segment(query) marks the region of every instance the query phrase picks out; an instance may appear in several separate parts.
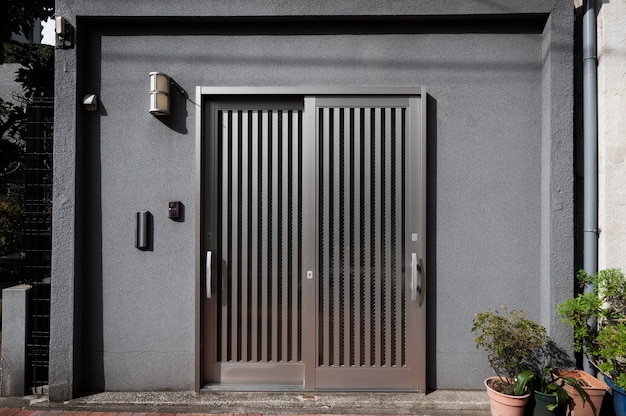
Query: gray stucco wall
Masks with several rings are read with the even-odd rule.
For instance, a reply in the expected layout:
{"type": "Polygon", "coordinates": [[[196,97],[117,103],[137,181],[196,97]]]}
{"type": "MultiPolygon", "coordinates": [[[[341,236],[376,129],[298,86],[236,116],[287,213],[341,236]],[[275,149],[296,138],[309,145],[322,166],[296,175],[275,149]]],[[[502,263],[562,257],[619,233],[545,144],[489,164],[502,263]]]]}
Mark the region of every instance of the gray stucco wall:
{"type": "Polygon", "coordinates": [[[63,398],[82,390],[195,389],[197,380],[197,333],[196,251],[195,119],[198,111],[191,100],[167,123],[148,115],[148,72],[163,71],[192,93],[196,86],[426,86],[429,94],[428,107],[428,381],[430,388],[478,389],[489,371],[484,354],[475,349],[470,328],[473,315],[484,308],[520,308],[545,325],[558,342],[568,343],[568,333],[554,316],[554,305],[572,292],[573,260],[572,217],[572,7],[561,2],[539,1],[440,1],[427,5],[398,1],[356,6],[356,2],[293,2],[278,8],[276,2],[209,2],[200,7],[163,1],[150,2],[150,8],[125,2],[57,1],[57,11],[77,27],[77,48],[57,51],[57,108],[55,116],[55,193],[50,398],[63,398]],[[150,252],[134,248],[135,211],[148,210],[153,214],[154,244],[150,252]],[[181,200],[185,205],[185,222],[173,222],[165,216],[168,200],[181,200]],[[98,93],[101,107],[96,114],[74,108],[85,93],[98,93]],[[225,19],[154,21],[140,17],[153,16],[221,16],[225,19]],[[457,20],[464,15],[492,14],[524,14],[524,18],[457,20]],[[240,21],[234,16],[299,16],[278,22],[268,18],[240,21]],[[117,15],[138,16],[132,22],[86,18],[117,15]],[[439,15],[438,19],[384,17],[394,15],[439,15]],[[378,17],[363,21],[358,15],[378,17]]]}

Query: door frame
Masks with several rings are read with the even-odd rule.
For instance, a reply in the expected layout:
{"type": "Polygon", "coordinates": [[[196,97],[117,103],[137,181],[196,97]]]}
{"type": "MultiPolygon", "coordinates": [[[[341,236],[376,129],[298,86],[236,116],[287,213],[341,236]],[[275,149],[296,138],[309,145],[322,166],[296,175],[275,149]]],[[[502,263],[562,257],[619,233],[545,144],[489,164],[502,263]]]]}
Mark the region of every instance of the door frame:
{"type": "MultiPolygon", "coordinates": [[[[352,96],[408,96],[419,97],[416,101],[417,110],[410,113],[409,122],[411,126],[417,125],[419,129],[412,129],[417,136],[417,140],[409,142],[419,147],[408,151],[419,151],[417,163],[411,165],[408,181],[408,189],[419,189],[417,193],[411,192],[411,205],[419,208],[423,214],[418,216],[417,233],[419,243],[417,256],[420,260],[420,289],[417,305],[420,309],[415,333],[418,338],[417,343],[416,360],[418,368],[411,380],[411,385],[416,386],[417,391],[425,392],[426,386],[426,307],[425,300],[426,278],[426,152],[426,91],[424,87],[217,87],[197,86],[195,100],[196,114],[195,177],[196,195],[194,220],[196,224],[195,247],[195,308],[196,312],[195,333],[195,382],[196,392],[203,388],[204,372],[203,333],[204,329],[203,306],[205,296],[204,243],[204,190],[207,186],[205,182],[205,151],[203,143],[205,126],[211,106],[205,104],[205,98],[217,96],[302,96],[306,99],[310,96],[320,97],[325,96],[339,97],[352,96]]],[[[314,117],[307,117],[303,126],[303,143],[314,143],[315,127],[314,117]]],[[[315,368],[305,368],[305,379],[315,386],[315,368]]],[[[315,289],[312,296],[303,297],[303,308],[309,308],[315,301],[315,289]]],[[[311,206],[311,215],[316,215],[315,208],[303,200],[303,207],[311,206]]],[[[303,264],[303,270],[315,270],[315,264],[309,265],[303,264]]],[[[306,234],[311,239],[316,239],[316,232],[306,234]]],[[[312,165],[308,168],[315,168],[315,161],[311,161],[312,165]]],[[[310,281],[305,284],[315,284],[310,281]]],[[[305,389],[312,388],[305,385],[305,389]]]]}

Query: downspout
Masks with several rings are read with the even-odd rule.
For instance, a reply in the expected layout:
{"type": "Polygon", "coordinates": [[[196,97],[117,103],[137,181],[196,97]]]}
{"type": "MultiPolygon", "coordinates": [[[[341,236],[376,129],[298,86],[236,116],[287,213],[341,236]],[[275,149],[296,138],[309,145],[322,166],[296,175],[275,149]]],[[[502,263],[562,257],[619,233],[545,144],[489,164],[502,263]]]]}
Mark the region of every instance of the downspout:
{"type": "MultiPolygon", "coordinates": [[[[597,160],[598,147],[597,138],[597,60],[596,47],[597,41],[595,0],[584,0],[583,7],[582,47],[583,51],[583,140],[584,208],[583,231],[583,268],[588,275],[593,276],[597,274],[598,254],[598,190],[597,183],[598,179],[597,160]]],[[[592,367],[587,357],[583,357],[583,368],[587,373],[596,374],[592,367]]],[[[593,291],[593,285],[586,285],[585,292],[593,291]]],[[[589,324],[595,325],[595,321],[589,324]]]]}

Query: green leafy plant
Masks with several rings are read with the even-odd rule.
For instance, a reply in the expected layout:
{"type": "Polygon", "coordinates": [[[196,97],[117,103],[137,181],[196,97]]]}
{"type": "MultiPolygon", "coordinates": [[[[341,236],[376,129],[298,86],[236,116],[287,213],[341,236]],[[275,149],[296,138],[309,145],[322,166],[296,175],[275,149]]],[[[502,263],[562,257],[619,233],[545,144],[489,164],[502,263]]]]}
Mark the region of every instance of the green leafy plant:
{"type": "Polygon", "coordinates": [[[553,411],[568,401],[569,395],[564,386],[569,385],[573,387],[582,397],[583,407],[585,400],[585,395],[582,387],[579,381],[572,377],[568,376],[564,376],[556,373],[558,369],[572,368],[574,365],[567,351],[560,347],[546,335],[546,342],[540,347],[534,350],[534,355],[530,363],[534,377],[532,379],[530,385],[535,392],[539,392],[546,395],[554,396],[554,402],[546,405],[548,410],[553,411]]]}
{"type": "Polygon", "coordinates": [[[598,368],[601,372],[610,376],[614,384],[622,389],[626,389],[626,325],[623,321],[612,325],[605,325],[599,332],[595,341],[596,345],[597,355],[596,360],[598,368]]]}
{"type": "Polygon", "coordinates": [[[21,233],[23,217],[23,202],[24,187],[19,185],[12,185],[8,186],[10,191],[8,195],[0,195],[0,256],[4,256],[22,251],[22,242],[21,233]]]}
{"type": "Polygon", "coordinates": [[[547,405],[546,408],[551,411],[555,410],[561,405],[568,403],[569,395],[563,386],[567,384],[573,387],[580,395],[584,406],[586,400],[584,391],[579,381],[572,377],[555,375],[551,366],[546,366],[538,374],[537,372],[533,373],[535,377],[531,380],[531,384],[534,390],[547,395],[551,395],[555,397],[555,402],[547,405]]]}
{"type": "Polygon", "coordinates": [[[536,360],[536,353],[548,340],[544,327],[526,318],[523,311],[513,310],[509,311],[504,307],[499,310],[486,310],[475,315],[471,331],[475,334],[476,347],[486,352],[489,364],[501,381],[495,389],[505,394],[521,395],[525,386],[534,378],[533,364],[536,360]],[[516,386],[511,385],[510,380],[516,380],[516,386]]]}
{"type": "Polygon", "coordinates": [[[610,377],[615,385],[620,388],[626,389],[626,280],[621,270],[617,269],[605,269],[598,272],[595,276],[591,276],[582,271],[577,274],[578,283],[582,286],[586,285],[589,289],[568,300],[564,301],[557,306],[557,314],[574,330],[574,350],[585,354],[593,365],[600,371],[610,377]]]}
{"type": "Polygon", "coordinates": [[[531,382],[534,379],[535,375],[531,370],[522,370],[515,378],[515,382],[513,386],[513,395],[518,396],[525,394],[526,388],[531,382]]]}

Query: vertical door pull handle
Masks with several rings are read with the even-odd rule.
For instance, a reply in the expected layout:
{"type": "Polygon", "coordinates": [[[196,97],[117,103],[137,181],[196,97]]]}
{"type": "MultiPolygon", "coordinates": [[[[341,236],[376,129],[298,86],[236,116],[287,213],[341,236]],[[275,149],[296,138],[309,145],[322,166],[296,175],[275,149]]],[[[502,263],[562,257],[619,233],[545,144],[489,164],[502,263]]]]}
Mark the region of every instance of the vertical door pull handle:
{"type": "Polygon", "coordinates": [[[421,265],[421,261],[418,262],[417,253],[412,253],[411,264],[411,300],[415,301],[417,297],[417,292],[421,293],[422,286],[421,265]],[[419,275],[419,284],[418,281],[418,273],[419,275]]]}
{"type": "Polygon", "coordinates": [[[212,253],[211,251],[207,251],[206,256],[205,274],[206,290],[207,298],[211,299],[211,271],[212,253]]]}
{"type": "Polygon", "coordinates": [[[411,300],[414,301],[416,300],[417,286],[417,255],[416,253],[412,253],[411,266],[411,300]]]}

